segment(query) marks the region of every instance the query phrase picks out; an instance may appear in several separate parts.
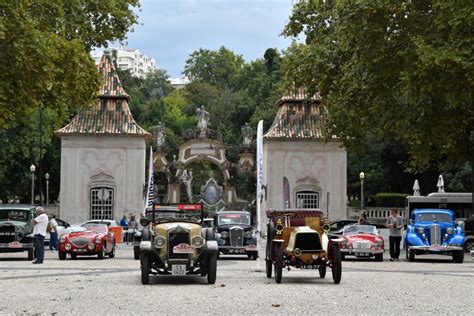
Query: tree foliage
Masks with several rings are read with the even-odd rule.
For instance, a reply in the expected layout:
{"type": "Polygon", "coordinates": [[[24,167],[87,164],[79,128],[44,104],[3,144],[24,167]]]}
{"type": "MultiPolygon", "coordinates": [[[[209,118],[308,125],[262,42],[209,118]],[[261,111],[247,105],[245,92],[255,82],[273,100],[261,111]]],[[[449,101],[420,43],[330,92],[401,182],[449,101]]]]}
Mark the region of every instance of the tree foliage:
{"type": "Polygon", "coordinates": [[[66,1],[25,0],[23,1],[3,1],[0,5],[0,87],[0,128],[17,125],[16,123],[27,117],[29,109],[48,108],[57,113],[58,123],[65,117],[71,108],[89,105],[98,91],[99,77],[94,63],[89,54],[92,47],[107,46],[108,41],[122,40],[131,27],[138,19],[132,8],[140,6],[138,0],[114,1],[86,0],[66,1]]]}
{"type": "Polygon", "coordinates": [[[447,156],[451,159],[466,160],[473,155],[472,146],[467,146],[474,121],[473,92],[474,65],[472,61],[472,50],[473,44],[472,29],[474,10],[471,1],[438,0],[430,1],[310,1],[297,2],[283,34],[294,37],[305,36],[306,42],[302,44],[293,43],[289,49],[285,63],[285,73],[289,82],[304,85],[311,90],[319,92],[330,113],[327,135],[338,135],[349,149],[360,148],[369,130],[380,140],[396,140],[408,145],[410,156],[416,167],[428,167],[429,163],[447,156]]]}

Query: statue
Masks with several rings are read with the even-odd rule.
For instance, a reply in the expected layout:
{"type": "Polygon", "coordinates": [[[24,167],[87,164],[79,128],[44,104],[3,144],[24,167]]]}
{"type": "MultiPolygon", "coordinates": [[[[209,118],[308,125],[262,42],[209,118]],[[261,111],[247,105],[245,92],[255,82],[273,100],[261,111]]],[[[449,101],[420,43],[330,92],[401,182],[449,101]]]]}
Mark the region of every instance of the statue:
{"type": "Polygon", "coordinates": [[[165,142],[165,133],[164,129],[165,127],[164,123],[162,123],[160,122],[159,124],[153,127],[153,146],[155,149],[159,149],[163,147],[165,142]]]}
{"type": "Polygon", "coordinates": [[[250,123],[246,123],[244,127],[243,125],[241,128],[241,132],[242,140],[244,146],[250,146],[252,142],[253,131],[249,124],[250,123]]]}
{"type": "Polygon", "coordinates": [[[197,128],[202,131],[203,130],[207,130],[207,126],[209,121],[210,115],[205,109],[204,106],[200,106],[202,107],[196,109],[196,114],[198,118],[198,121],[197,128]]]}
{"type": "Polygon", "coordinates": [[[185,169],[183,172],[183,173],[180,178],[183,184],[185,185],[187,194],[188,196],[189,202],[192,203],[193,196],[192,191],[192,184],[193,174],[191,170],[189,171],[185,169]]]}

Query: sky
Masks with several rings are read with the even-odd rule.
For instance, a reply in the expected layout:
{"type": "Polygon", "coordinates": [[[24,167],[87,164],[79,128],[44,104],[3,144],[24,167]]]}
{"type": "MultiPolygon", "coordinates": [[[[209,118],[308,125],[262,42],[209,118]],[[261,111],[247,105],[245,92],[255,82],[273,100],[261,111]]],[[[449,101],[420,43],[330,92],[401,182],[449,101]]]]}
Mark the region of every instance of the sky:
{"type": "Polygon", "coordinates": [[[291,40],[280,35],[291,13],[292,4],[293,0],[142,0],[141,12],[138,12],[139,18],[139,24],[134,26],[134,31],[128,34],[124,47],[140,49],[145,55],[155,58],[158,68],[165,69],[172,78],[182,77],[182,72],[186,61],[192,52],[201,48],[215,50],[223,46],[244,57],[247,62],[262,57],[267,48],[277,48],[281,50],[289,46],[291,40]]]}

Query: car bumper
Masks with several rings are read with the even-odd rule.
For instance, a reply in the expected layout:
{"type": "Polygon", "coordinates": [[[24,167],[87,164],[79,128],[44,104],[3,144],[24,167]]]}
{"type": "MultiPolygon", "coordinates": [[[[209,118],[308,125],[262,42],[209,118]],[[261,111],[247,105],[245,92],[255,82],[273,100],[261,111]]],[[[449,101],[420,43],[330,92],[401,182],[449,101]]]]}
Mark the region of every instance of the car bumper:
{"type": "Polygon", "coordinates": [[[17,251],[30,249],[34,247],[34,244],[32,243],[20,243],[16,244],[6,243],[0,243],[0,251],[7,250],[5,251],[19,250],[17,251]]]}
{"type": "Polygon", "coordinates": [[[244,254],[256,252],[258,251],[257,247],[254,245],[250,246],[237,247],[227,246],[220,246],[218,247],[219,251],[223,253],[224,254],[244,254]]]}
{"type": "Polygon", "coordinates": [[[451,246],[443,246],[439,245],[441,246],[409,246],[408,249],[411,250],[421,251],[433,253],[439,253],[455,251],[463,251],[463,247],[451,246]]]}
{"type": "Polygon", "coordinates": [[[384,249],[378,248],[373,248],[369,249],[363,248],[342,248],[340,249],[341,253],[358,256],[368,256],[383,253],[384,251],[384,249]]]}

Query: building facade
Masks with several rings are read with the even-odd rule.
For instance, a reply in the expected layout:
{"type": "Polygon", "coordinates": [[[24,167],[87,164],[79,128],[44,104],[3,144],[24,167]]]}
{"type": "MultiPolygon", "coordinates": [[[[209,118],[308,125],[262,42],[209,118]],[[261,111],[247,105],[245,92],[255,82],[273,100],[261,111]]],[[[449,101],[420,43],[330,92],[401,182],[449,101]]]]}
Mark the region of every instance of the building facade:
{"type": "Polygon", "coordinates": [[[128,105],[129,97],[125,92],[122,87],[109,54],[104,54],[99,65],[99,71],[102,77],[102,83],[98,100],[91,108],[79,112],[68,125],[55,132],[61,139],[60,216],[65,220],[73,223],[93,219],[118,219],[125,213],[133,213],[137,214],[143,211],[143,193],[145,182],[145,155],[146,139],[152,136],[135,122],[130,112],[128,105]]]}
{"type": "MultiPolygon", "coordinates": [[[[137,49],[110,48],[108,50],[116,54],[117,61],[115,62],[120,70],[130,70],[132,75],[139,78],[145,77],[148,73],[153,72],[156,68],[156,63],[154,58],[151,58],[142,53],[137,49]]],[[[97,51],[92,54],[92,58],[95,60],[96,64],[99,64],[104,53],[104,51],[97,51]]]]}
{"type": "Polygon", "coordinates": [[[279,108],[271,128],[264,134],[263,145],[263,182],[266,186],[266,197],[262,203],[261,226],[262,231],[266,232],[266,217],[265,210],[272,209],[294,208],[303,209],[320,209],[331,219],[346,218],[347,173],[347,158],[346,151],[339,140],[332,138],[325,140],[323,130],[326,115],[325,110],[318,97],[308,99],[303,89],[294,94],[284,97],[277,102],[279,108]]]}

